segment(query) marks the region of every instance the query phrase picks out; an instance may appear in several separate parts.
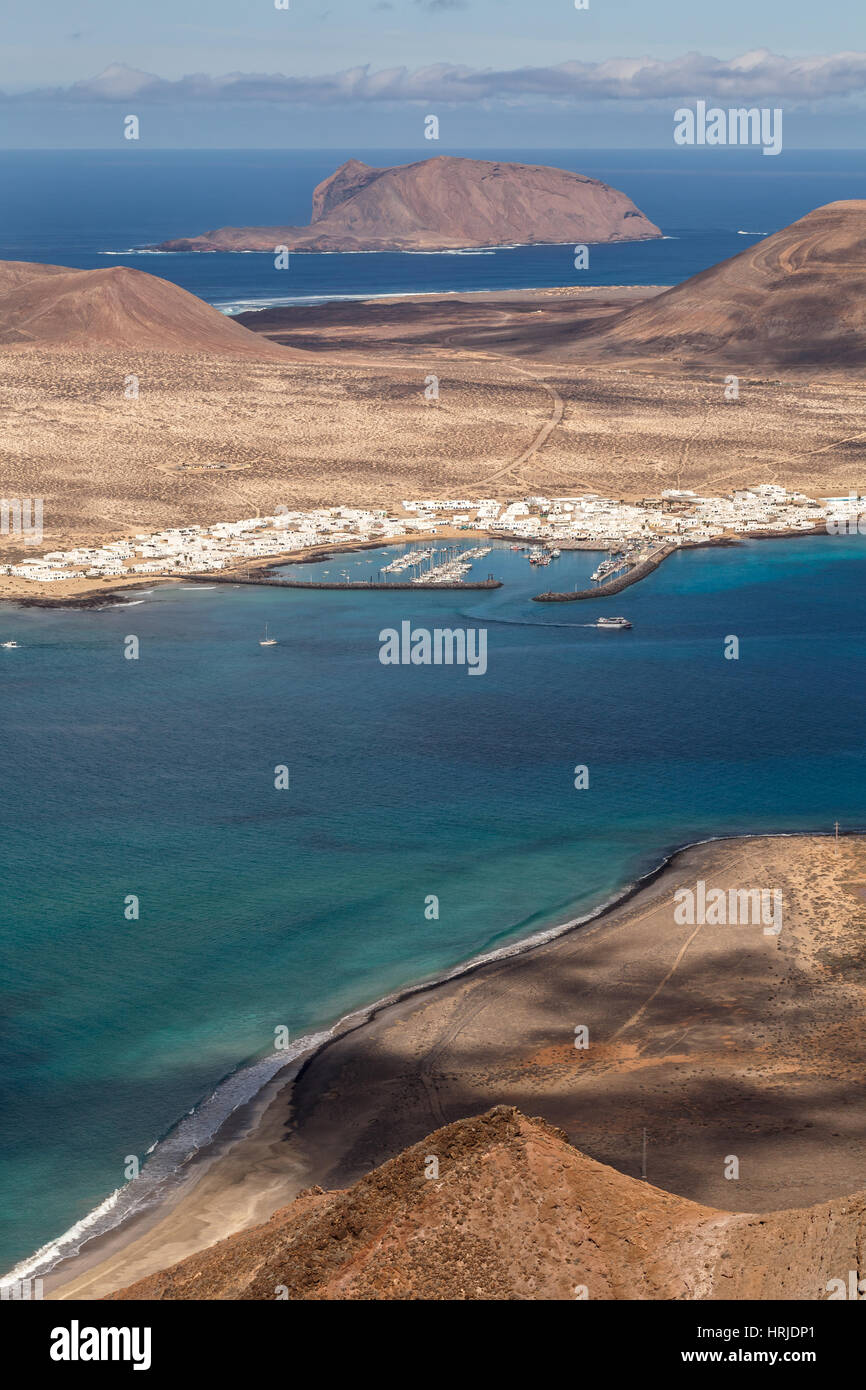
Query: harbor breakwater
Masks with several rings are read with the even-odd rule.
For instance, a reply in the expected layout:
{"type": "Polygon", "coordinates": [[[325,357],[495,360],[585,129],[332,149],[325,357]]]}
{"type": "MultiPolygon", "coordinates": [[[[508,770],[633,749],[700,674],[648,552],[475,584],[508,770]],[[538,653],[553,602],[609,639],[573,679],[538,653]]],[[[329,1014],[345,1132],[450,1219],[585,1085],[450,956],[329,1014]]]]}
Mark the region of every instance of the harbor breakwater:
{"type": "Polygon", "coordinates": [[[624,589],[648,576],[671,554],[680,547],[671,544],[648,559],[636,564],[624,574],[598,584],[591,589],[577,590],[570,592],[546,592],[532,597],[534,602],[564,602],[600,598],[615,595],[624,589]]]}
{"type": "Polygon", "coordinates": [[[336,582],[283,579],[266,573],[257,578],[242,576],[212,575],[186,575],[184,580],[214,584],[249,585],[258,586],[265,585],[276,587],[307,590],[398,591],[459,590],[490,590],[502,587],[502,582],[491,575],[483,581],[436,581],[420,584],[408,581],[352,581],[336,582]]]}

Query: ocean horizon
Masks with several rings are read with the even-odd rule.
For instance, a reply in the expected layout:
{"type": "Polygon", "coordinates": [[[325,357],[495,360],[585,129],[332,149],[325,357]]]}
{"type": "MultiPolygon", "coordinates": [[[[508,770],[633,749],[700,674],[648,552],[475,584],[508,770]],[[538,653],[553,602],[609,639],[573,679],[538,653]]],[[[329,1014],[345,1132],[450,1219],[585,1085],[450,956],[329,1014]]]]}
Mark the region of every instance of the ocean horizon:
{"type": "Polygon", "coordinates": [[[579,286],[674,284],[738,252],[826,202],[866,195],[866,151],[786,150],[768,164],[755,149],[688,150],[439,149],[321,150],[153,150],[126,142],[123,149],[90,151],[0,151],[0,175],[6,193],[0,209],[0,259],[30,260],[88,269],[121,264],[159,274],[229,313],[276,304],[325,302],[342,298],[579,286]],[[592,245],[588,270],[576,271],[571,246],[530,246],[444,252],[294,253],[288,270],[276,270],[270,253],[143,253],[142,248],[172,237],[192,235],[226,225],[303,225],[309,221],[313,188],[349,157],[381,165],[412,162],[439,153],[550,164],[580,172],[623,190],[664,233],[664,240],[592,245]]]}

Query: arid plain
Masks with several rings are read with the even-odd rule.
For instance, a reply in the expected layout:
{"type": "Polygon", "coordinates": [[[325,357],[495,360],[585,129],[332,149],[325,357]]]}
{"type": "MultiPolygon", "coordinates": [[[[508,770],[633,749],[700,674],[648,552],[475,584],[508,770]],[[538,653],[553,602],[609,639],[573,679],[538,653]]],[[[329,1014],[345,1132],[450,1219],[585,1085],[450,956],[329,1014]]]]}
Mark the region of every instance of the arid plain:
{"type": "MultiPolygon", "coordinates": [[[[422,297],[264,310],[229,320],[173,284],[125,267],[85,272],[11,262],[0,264],[0,407],[4,420],[0,465],[4,496],[43,497],[46,550],[176,525],[272,514],[278,506],[391,505],[414,496],[519,496],[529,493],[597,492],[633,500],[676,486],[714,492],[772,481],[822,497],[847,492],[864,470],[866,427],[862,377],[866,334],[859,270],[866,233],[866,204],[837,202],[672,289],[624,287],[422,297]],[[439,398],[430,402],[425,387],[435,376],[439,398]]],[[[25,548],[4,536],[3,557],[16,558],[25,548]]]]}
{"type": "MultiPolygon", "coordinates": [[[[283,313],[280,337],[298,346],[285,349],[285,361],[137,349],[0,348],[0,408],[5,418],[0,460],[5,496],[44,497],[45,549],[58,549],[87,540],[120,538],[143,530],[272,513],[278,505],[392,504],[417,495],[521,495],[527,492],[602,492],[632,499],[675,485],[716,491],[771,480],[820,496],[848,490],[866,455],[866,408],[859,380],[809,371],[743,373],[736,402],[725,399],[724,371],[629,368],[600,361],[562,362],[563,340],[574,343],[584,315],[595,317],[605,304],[566,292],[561,296],[398,302],[283,313]],[[439,403],[425,400],[425,381],[431,373],[439,379],[439,403]],[[138,399],[125,397],[129,376],[138,377],[138,399]]],[[[9,536],[2,552],[17,554],[9,536]]]]}

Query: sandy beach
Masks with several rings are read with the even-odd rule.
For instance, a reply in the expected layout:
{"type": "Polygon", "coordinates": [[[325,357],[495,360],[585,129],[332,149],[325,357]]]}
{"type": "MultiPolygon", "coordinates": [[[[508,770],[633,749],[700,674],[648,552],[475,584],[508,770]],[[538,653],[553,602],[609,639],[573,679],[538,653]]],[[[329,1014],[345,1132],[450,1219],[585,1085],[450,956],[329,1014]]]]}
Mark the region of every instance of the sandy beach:
{"type": "Polygon", "coordinates": [[[756,1212],[802,1207],[863,1188],[866,1122],[866,1043],[861,1024],[866,986],[866,839],[799,835],[711,841],[684,849],[656,876],[588,924],[388,1005],[311,1056],[293,1084],[277,1079],[248,1116],[234,1116],[234,1135],[225,1135],[167,1209],[92,1245],[46,1280],[47,1297],[98,1298],[268,1216],[309,1186],[343,1187],[440,1126],[504,1103],[559,1126],[582,1152],[632,1177],[641,1176],[643,1133],[646,1129],[646,1177],[658,1188],[725,1211],[756,1212]],[[782,931],[767,935],[759,924],[678,923],[675,894],[700,882],[722,890],[758,888],[781,894],[782,931]],[[726,1159],[739,1157],[739,1180],[725,1179],[726,1159]],[[578,1028],[588,1028],[588,1047],[574,1045],[578,1028]]]}

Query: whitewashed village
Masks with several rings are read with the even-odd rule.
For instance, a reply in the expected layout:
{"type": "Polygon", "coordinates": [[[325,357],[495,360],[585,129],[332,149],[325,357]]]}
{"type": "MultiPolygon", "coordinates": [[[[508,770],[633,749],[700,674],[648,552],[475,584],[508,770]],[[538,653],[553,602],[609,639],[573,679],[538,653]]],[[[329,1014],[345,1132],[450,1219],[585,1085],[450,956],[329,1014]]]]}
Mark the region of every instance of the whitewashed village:
{"type": "Polygon", "coordinates": [[[768,482],[721,497],[703,496],[689,490],[671,489],[633,503],[593,494],[560,497],[530,496],[514,501],[454,499],[407,500],[395,509],[336,506],[296,512],[282,507],[273,515],[207,525],[190,525],[91,546],[51,552],[0,565],[0,573],[41,584],[61,581],[206,574],[329,548],[404,541],[458,529],[530,545],[610,549],[618,545],[650,554],[657,546],[709,543],[728,537],[807,531],[826,526],[829,518],[860,511],[856,495],[819,501],[768,482]]]}

